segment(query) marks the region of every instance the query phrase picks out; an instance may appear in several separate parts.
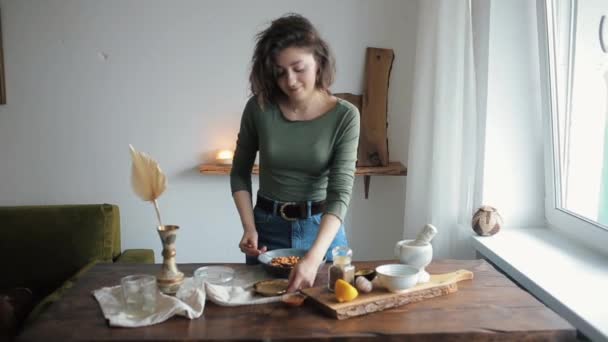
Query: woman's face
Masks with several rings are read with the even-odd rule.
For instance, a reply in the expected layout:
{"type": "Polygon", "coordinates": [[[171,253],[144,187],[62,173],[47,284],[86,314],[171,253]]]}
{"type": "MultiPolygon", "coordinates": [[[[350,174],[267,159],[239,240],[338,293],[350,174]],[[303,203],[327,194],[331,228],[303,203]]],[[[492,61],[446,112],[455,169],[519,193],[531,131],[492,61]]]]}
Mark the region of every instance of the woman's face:
{"type": "Polygon", "coordinates": [[[316,85],[317,64],[313,54],[306,49],[294,47],[289,47],[280,52],[276,59],[277,73],[277,82],[279,87],[288,98],[291,101],[301,102],[311,99],[316,90],[315,83],[316,85]]]}

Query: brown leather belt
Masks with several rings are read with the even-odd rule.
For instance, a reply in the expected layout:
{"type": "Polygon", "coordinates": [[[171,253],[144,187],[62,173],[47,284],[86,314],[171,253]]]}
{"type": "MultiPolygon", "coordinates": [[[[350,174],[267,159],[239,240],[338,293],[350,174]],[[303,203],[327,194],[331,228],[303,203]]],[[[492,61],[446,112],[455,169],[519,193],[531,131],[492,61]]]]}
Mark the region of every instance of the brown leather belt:
{"type": "MultiPolygon", "coordinates": [[[[308,218],[307,202],[281,202],[270,200],[261,196],[257,196],[256,206],[274,215],[281,216],[284,220],[293,221],[300,219],[304,219],[308,218]]],[[[311,215],[315,215],[324,212],[326,205],[326,201],[311,202],[311,215]]]]}

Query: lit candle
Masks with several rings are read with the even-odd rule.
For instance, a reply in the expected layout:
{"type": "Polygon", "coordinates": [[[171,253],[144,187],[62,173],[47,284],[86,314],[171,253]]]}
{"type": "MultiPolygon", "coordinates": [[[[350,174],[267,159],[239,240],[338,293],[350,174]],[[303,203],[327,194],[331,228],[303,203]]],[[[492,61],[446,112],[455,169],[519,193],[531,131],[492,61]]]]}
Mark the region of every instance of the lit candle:
{"type": "Polygon", "coordinates": [[[228,165],[232,164],[233,155],[233,151],[231,150],[220,150],[217,154],[216,158],[216,162],[219,164],[224,164],[228,165]]]}

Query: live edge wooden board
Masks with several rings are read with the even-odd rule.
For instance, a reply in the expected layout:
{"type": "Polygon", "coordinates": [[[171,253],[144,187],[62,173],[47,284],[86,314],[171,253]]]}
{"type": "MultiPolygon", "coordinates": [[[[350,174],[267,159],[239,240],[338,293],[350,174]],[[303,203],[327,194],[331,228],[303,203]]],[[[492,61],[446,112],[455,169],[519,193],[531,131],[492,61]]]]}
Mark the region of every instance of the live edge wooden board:
{"type": "Polygon", "coordinates": [[[331,316],[340,320],[371,313],[419,301],[449,294],[457,291],[458,287],[457,283],[461,281],[473,279],[473,273],[467,270],[460,270],[449,273],[432,275],[429,282],[417,285],[400,293],[392,293],[376,285],[371,293],[365,294],[361,294],[355,299],[349,302],[339,303],[336,299],[334,293],[330,292],[326,287],[315,287],[301,290],[303,293],[308,296],[309,300],[320,307],[326,313],[331,316]]]}

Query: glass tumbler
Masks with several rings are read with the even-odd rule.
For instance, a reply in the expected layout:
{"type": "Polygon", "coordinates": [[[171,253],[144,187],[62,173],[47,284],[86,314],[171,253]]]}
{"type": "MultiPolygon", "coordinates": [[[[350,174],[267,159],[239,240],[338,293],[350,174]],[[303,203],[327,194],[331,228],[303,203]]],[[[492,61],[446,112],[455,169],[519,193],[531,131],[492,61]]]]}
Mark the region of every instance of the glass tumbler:
{"type": "Polygon", "coordinates": [[[152,275],[140,274],[125,276],[121,280],[121,284],[126,313],[130,317],[145,317],[155,312],[156,308],[156,300],[157,290],[156,277],[152,275]]]}

